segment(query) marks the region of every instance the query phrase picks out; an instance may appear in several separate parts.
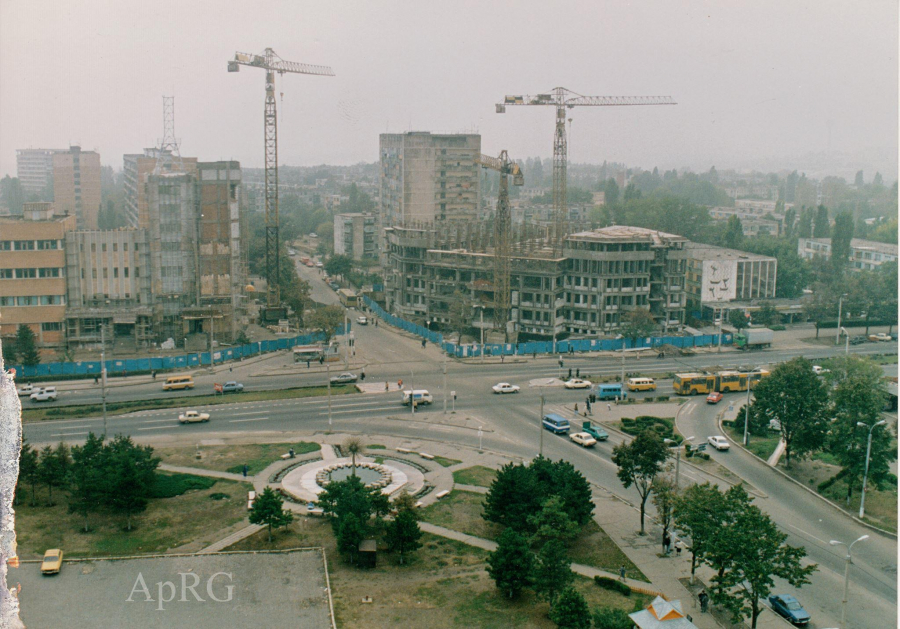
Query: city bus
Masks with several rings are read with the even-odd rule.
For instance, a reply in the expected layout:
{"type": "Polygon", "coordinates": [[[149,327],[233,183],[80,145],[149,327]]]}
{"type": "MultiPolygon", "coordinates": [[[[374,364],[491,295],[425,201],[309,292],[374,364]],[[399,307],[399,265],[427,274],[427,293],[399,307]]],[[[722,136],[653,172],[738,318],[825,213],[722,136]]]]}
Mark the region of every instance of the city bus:
{"type": "Polygon", "coordinates": [[[350,289],[342,288],[337,291],[341,304],[345,307],[356,307],[358,304],[358,297],[356,293],[350,289]]]}
{"type": "Polygon", "coordinates": [[[694,373],[676,374],[673,383],[673,388],[676,394],[683,395],[689,395],[708,394],[714,392],[722,393],[747,391],[748,386],[752,390],[762,378],[766,377],[771,373],[767,370],[762,369],[751,372],[745,371],[722,371],[715,374],[704,374],[694,373]]]}

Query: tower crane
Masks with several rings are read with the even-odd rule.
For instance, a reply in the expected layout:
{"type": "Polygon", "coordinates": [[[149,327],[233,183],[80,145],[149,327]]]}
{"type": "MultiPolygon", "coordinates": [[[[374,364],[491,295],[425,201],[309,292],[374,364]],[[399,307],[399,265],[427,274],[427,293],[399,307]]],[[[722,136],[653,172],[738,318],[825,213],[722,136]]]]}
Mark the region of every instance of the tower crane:
{"type": "Polygon", "coordinates": [[[548,94],[516,96],[505,96],[503,103],[496,104],[496,113],[506,113],[506,106],[551,106],[556,108],[556,120],[553,159],[553,199],[555,219],[554,249],[558,252],[561,248],[563,227],[567,216],[567,206],[566,175],[567,165],[566,110],[579,106],[620,106],[643,105],[673,105],[677,103],[668,96],[584,96],[562,87],[558,87],[548,94]]]}
{"type": "Polygon", "coordinates": [[[494,262],[494,316],[495,328],[503,328],[505,342],[509,342],[508,327],[510,304],[510,253],[511,219],[508,193],[509,177],[513,177],[513,185],[521,187],[524,183],[524,176],[518,164],[510,160],[506,150],[502,150],[498,158],[482,154],[476,161],[485,169],[490,169],[500,173],[500,181],[497,208],[494,224],[494,245],[495,249],[494,262]]]}
{"type": "Polygon", "coordinates": [[[285,311],[280,302],[279,265],[280,246],[279,237],[278,192],[277,125],[275,89],[275,74],[293,73],[323,76],[334,76],[332,69],[326,66],[319,66],[293,62],[283,60],[269,47],[260,55],[237,52],[233,60],[228,62],[228,72],[238,72],[241,65],[260,68],[266,71],[266,90],[264,124],[265,164],[265,230],[266,254],[267,306],[264,319],[271,322],[284,318],[285,311]]]}

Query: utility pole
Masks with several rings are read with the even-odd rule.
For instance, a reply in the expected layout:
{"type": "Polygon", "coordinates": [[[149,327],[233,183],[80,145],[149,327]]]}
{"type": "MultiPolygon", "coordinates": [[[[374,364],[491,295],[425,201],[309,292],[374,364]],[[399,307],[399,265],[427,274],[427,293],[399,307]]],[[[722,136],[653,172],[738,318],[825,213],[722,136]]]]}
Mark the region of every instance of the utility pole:
{"type": "Polygon", "coordinates": [[[328,414],[328,419],[329,429],[331,429],[332,423],[332,415],[331,392],[330,368],[330,364],[326,361],[327,388],[328,414]]]}
{"type": "Polygon", "coordinates": [[[447,413],[447,385],[446,381],[447,371],[446,357],[445,355],[442,368],[443,374],[443,382],[442,386],[443,398],[443,414],[446,415],[447,413]]]}
{"type": "Polygon", "coordinates": [[[749,443],[749,413],[750,403],[751,385],[753,372],[749,372],[747,378],[747,398],[745,406],[745,422],[743,440],[744,447],[747,447],[749,443]]]}
{"type": "Polygon", "coordinates": [[[103,430],[103,439],[107,439],[107,417],[106,396],[107,372],[105,362],[105,321],[101,321],[101,376],[102,398],[103,430]]]}
{"type": "Polygon", "coordinates": [[[842,311],[842,302],[844,297],[847,297],[847,294],[842,294],[839,299],[839,308],[836,334],[835,345],[839,345],[839,340],[841,327],[842,311]]]}
{"type": "Polygon", "coordinates": [[[538,422],[540,434],[539,441],[539,456],[542,457],[543,455],[543,435],[544,431],[543,427],[544,407],[544,395],[541,391],[540,400],[540,409],[539,422],[538,422]]]}
{"type": "Polygon", "coordinates": [[[858,542],[868,539],[869,535],[864,535],[848,545],[836,540],[831,540],[829,545],[836,546],[841,545],[847,547],[847,551],[844,576],[844,583],[842,603],[840,628],[845,629],[846,605],[848,599],[849,579],[849,572],[852,561],[852,547],[858,542]]]}
{"type": "Polygon", "coordinates": [[[721,353],[722,339],[722,328],[724,316],[724,309],[720,309],[719,314],[719,323],[718,342],[717,353],[721,353]]]}
{"type": "Polygon", "coordinates": [[[857,426],[869,428],[865,464],[865,469],[861,497],[859,516],[861,520],[864,516],[864,510],[867,487],[867,481],[871,451],[872,435],[874,428],[878,426],[886,423],[886,420],[881,420],[870,427],[863,422],[857,422],[857,426]]]}
{"type": "Polygon", "coordinates": [[[485,348],[484,339],[484,316],[483,318],[484,310],[483,304],[480,308],[480,328],[481,350],[481,362],[484,363],[485,348]]]}
{"type": "Polygon", "coordinates": [[[415,408],[416,404],[415,399],[415,388],[413,383],[414,373],[411,369],[410,376],[410,400],[411,414],[415,414],[415,408]]]}

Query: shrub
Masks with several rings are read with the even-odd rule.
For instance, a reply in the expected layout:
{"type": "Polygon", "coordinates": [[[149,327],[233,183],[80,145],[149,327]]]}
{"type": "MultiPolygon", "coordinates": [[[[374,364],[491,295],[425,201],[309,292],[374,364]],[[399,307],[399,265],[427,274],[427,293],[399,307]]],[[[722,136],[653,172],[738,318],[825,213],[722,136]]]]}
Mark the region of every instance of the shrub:
{"type": "Polygon", "coordinates": [[[772,325],[768,328],[774,331],[782,331],[786,330],[786,326],[781,324],[776,324],[778,325],[772,325]]]}
{"type": "Polygon", "coordinates": [[[616,579],[597,575],[593,578],[595,582],[599,587],[619,593],[625,596],[630,596],[631,592],[631,588],[623,582],[616,579]]]}
{"type": "Polygon", "coordinates": [[[594,626],[601,629],[632,629],[634,624],[625,610],[609,607],[602,607],[594,610],[593,614],[594,626]]]}
{"type": "Polygon", "coordinates": [[[216,479],[188,474],[172,473],[174,474],[156,474],[155,481],[151,496],[153,498],[167,498],[181,495],[191,490],[201,490],[208,489],[217,482],[216,479]]]}
{"type": "Polygon", "coordinates": [[[671,439],[679,443],[683,440],[681,436],[676,436],[673,431],[673,420],[670,418],[662,418],[651,416],[639,416],[633,419],[627,418],[622,418],[622,431],[631,435],[636,435],[648,429],[656,432],[663,438],[671,439]]]}

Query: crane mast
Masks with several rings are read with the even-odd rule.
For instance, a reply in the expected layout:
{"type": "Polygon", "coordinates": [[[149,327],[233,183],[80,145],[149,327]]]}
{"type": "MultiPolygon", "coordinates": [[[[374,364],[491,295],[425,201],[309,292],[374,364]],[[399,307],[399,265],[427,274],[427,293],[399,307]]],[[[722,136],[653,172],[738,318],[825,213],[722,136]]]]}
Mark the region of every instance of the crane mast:
{"type": "Polygon", "coordinates": [[[561,250],[568,215],[567,200],[567,139],[565,127],[566,117],[566,110],[579,106],[622,106],[645,105],[673,105],[677,103],[669,96],[585,96],[557,86],[550,94],[544,94],[517,96],[505,96],[504,102],[496,104],[496,113],[506,113],[506,106],[550,106],[556,108],[553,161],[554,245],[554,252],[558,254],[561,250]]]}
{"type": "Polygon", "coordinates": [[[305,64],[286,61],[280,58],[271,48],[267,48],[262,55],[237,52],[233,60],[228,62],[228,72],[238,72],[241,65],[263,68],[266,72],[266,88],[264,120],[265,174],[265,231],[267,292],[266,307],[264,319],[269,323],[284,318],[285,309],[281,306],[280,293],[280,251],[278,189],[277,113],[275,94],[275,74],[293,73],[326,76],[335,76],[330,67],[305,64]]]}
{"type": "Polygon", "coordinates": [[[508,327],[510,307],[511,261],[510,253],[511,219],[508,191],[509,177],[513,176],[513,185],[520,186],[524,184],[524,177],[519,165],[509,159],[507,151],[503,150],[498,158],[482,155],[476,160],[483,168],[495,170],[500,173],[500,180],[497,207],[494,225],[494,320],[495,328],[503,328],[505,342],[509,342],[509,331],[508,327]]]}

